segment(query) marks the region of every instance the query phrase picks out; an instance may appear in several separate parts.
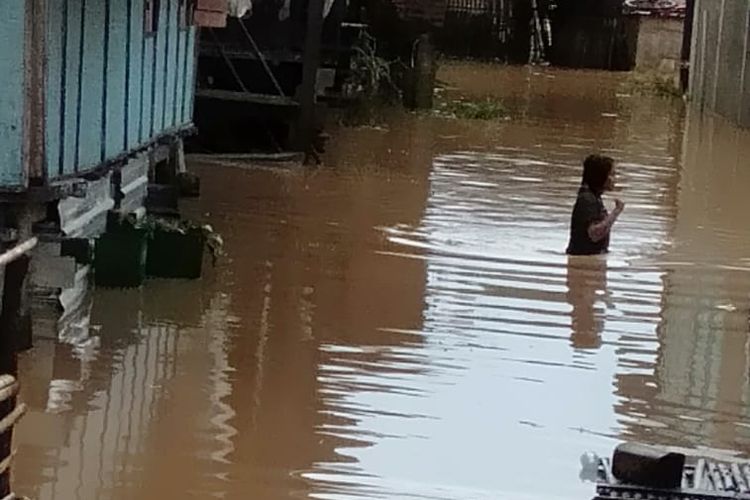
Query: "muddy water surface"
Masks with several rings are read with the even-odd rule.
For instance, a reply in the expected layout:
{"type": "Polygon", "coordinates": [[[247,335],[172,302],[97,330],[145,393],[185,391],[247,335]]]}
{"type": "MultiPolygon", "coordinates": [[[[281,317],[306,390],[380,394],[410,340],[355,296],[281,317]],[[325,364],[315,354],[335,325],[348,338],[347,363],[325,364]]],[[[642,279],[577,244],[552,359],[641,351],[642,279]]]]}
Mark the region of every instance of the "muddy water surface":
{"type": "Polygon", "coordinates": [[[580,457],[586,450],[606,454],[624,438],[662,444],[727,458],[750,455],[747,340],[750,303],[750,228],[747,224],[750,136],[712,120],[684,115],[681,104],[631,95],[620,75],[464,66],[445,68],[441,78],[456,87],[450,95],[500,96],[506,104],[510,119],[491,123],[398,115],[380,129],[336,130],[324,168],[267,168],[244,164],[193,164],[203,179],[203,197],[185,209],[208,220],[225,236],[227,257],[199,283],[151,282],[138,292],[96,291],[87,341],[72,345],[42,340],[22,360],[23,395],[32,408],[18,434],[17,491],[39,499],[259,498],[589,499],[594,488],[580,479],[580,457]],[[563,252],[583,155],[600,150],[618,158],[619,195],[628,203],[607,258],[568,259],[563,252]]]}

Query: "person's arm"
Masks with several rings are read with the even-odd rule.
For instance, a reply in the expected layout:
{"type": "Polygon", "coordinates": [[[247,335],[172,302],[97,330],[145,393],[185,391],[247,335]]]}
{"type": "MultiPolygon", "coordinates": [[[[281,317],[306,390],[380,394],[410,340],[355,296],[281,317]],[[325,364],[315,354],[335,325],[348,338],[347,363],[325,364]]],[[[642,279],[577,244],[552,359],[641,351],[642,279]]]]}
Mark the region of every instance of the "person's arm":
{"type": "Polygon", "coordinates": [[[600,221],[590,225],[588,229],[588,234],[591,240],[595,242],[598,242],[605,238],[610,232],[612,227],[619,217],[624,208],[624,203],[618,199],[615,202],[615,209],[607,217],[600,221]]]}

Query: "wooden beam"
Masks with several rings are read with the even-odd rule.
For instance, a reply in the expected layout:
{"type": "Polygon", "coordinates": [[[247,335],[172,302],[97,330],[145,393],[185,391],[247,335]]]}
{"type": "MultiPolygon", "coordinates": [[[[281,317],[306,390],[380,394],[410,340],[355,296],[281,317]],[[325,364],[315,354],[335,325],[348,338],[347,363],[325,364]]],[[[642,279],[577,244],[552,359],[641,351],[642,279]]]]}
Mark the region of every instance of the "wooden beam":
{"type": "Polygon", "coordinates": [[[293,143],[300,151],[306,151],[311,147],[315,125],[316,91],[317,74],[320,63],[320,56],[322,41],[322,36],[324,4],[324,0],[308,0],[306,38],[303,59],[303,72],[302,83],[299,90],[298,99],[301,107],[299,120],[293,143]]]}

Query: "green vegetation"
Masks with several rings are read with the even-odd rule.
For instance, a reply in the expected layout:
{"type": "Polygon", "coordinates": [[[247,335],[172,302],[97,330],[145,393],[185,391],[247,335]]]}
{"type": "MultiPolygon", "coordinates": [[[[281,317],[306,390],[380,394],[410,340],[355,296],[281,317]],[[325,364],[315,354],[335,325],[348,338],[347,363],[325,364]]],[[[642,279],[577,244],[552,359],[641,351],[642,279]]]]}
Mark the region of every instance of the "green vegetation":
{"type": "Polygon", "coordinates": [[[344,96],[352,100],[342,117],[343,124],[351,126],[374,125],[383,122],[389,109],[396,107],[401,100],[401,92],[395,81],[394,69],[397,69],[398,61],[391,62],[378,55],[378,49],[376,40],[366,32],[362,32],[353,48],[354,53],[350,65],[350,74],[344,85],[343,92],[344,96]]]}
{"type": "Polygon", "coordinates": [[[182,219],[168,218],[149,215],[138,218],[131,214],[121,218],[118,222],[120,228],[136,230],[145,232],[148,239],[153,239],[155,232],[173,233],[184,235],[195,233],[200,233],[203,238],[214,263],[222,253],[223,247],[223,240],[220,234],[215,231],[209,224],[199,224],[189,220],[182,219]]]}
{"type": "Polygon", "coordinates": [[[487,97],[477,100],[472,100],[464,98],[453,100],[441,100],[438,104],[436,111],[437,115],[455,118],[473,120],[483,120],[492,121],[505,119],[508,115],[508,111],[504,104],[498,99],[493,97],[487,97]]]}

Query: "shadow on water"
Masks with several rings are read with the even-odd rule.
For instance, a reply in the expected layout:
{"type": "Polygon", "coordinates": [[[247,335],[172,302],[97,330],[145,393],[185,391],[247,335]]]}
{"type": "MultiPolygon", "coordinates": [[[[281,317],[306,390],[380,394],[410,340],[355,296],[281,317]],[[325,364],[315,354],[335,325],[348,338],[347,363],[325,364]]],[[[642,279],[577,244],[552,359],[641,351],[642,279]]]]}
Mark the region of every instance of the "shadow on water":
{"type": "Polygon", "coordinates": [[[683,112],[681,103],[628,95],[618,77],[609,74],[468,65],[447,67],[442,77],[462,95],[496,94],[509,108],[510,120],[491,122],[450,120],[418,115],[394,115],[380,129],[341,129],[335,133],[324,167],[315,170],[193,164],[203,179],[203,198],[187,207],[189,215],[208,219],[225,238],[227,256],[200,283],[152,282],[138,292],[95,291],[89,333],[74,344],[42,340],[20,363],[25,399],[32,409],[18,432],[17,490],[38,499],[263,498],[313,498],[568,499],[589,497],[592,488],[579,480],[581,452],[607,453],[622,438],[692,449],[715,455],[748,454],[748,260],[744,252],[750,237],[738,214],[746,213],[747,134],[683,112]],[[619,184],[628,207],[613,236],[611,254],[604,259],[569,259],[564,253],[571,207],[580,181],[580,159],[595,149],[618,158],[619,184]]]}

